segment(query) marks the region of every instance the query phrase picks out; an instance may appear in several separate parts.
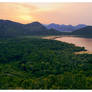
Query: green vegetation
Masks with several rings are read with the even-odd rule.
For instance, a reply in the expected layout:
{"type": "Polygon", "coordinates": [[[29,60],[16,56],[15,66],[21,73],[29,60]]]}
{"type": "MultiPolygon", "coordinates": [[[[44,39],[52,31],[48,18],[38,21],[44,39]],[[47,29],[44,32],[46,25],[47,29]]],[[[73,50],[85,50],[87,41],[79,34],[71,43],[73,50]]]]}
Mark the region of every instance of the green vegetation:
{"type": "Polygon", "coordinates": [[[84,47],[76,47],[72,44],[51,40],[42,39],[38,38],[14,38],[10,39],[1,39],[0,42],[0,89],[92,89],[92,55],[90,54],[85,54],[75,55],[74,52],[81,51],[85,50],[84,47]]]}
{"type": "Polygon", "coordinates": [[[92,38],[92,26],[88,26],[83,28],[82,28],[75,31],[71,33],[71,34],[76,36],[88,38],[92,38]]]}

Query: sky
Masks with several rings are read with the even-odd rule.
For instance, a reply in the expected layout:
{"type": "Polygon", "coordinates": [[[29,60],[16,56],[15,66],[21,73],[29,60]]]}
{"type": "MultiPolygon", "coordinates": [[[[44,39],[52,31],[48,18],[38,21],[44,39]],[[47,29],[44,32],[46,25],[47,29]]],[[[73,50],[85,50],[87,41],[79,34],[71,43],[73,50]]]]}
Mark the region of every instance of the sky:
{"type": "Polygon", "coordinates": [[[68,24],[66,25],[70,24],[72,25],[83,24],[92,25],[92,3],[12,3],[8,2],[10,3],[0,3],[0,19],[11,20],[17,22],[19,22],[25,24],[37,21],[42,23],[45,24],[55,23],[58,24],[68,24]]]}

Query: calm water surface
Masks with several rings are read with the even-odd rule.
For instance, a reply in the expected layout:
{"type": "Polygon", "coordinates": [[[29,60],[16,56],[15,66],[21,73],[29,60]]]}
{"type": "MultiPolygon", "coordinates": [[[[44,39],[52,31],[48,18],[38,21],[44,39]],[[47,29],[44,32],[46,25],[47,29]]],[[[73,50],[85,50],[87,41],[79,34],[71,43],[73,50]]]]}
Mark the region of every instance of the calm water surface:
{"type": "Polygon", "coordinates": [[[76,46],[85,47],[85,49],[86,49],[90,52],[92,52],[92,38],[87,38],[73,37],[61,37],[59,38],[54,39],[60,41],[61,41],[69,43],[75,44],[76,46]]]}

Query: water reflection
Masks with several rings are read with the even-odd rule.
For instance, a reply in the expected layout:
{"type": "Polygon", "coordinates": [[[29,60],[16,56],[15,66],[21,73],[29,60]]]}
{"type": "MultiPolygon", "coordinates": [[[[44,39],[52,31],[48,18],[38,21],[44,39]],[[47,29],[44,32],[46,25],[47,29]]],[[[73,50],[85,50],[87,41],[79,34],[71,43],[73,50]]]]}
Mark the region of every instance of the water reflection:
{"type": "Polygon", "coordinates": [[[56,40],[66,42],[74,44],[77,46],[85,47],[89,52],[92,52],[92,38],[88,39],[90,38],[86,38],[74,37],[61,37],[54,39],[56,40]]]}

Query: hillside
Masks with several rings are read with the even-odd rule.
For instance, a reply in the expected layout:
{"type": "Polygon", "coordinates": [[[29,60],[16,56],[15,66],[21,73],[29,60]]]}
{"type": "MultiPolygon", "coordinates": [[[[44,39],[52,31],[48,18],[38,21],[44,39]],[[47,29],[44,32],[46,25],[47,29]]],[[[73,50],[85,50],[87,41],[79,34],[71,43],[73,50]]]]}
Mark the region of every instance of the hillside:
{"type": "Polygon", "coordinates": [[[49,30],[44,27],[43,25],[38,22],[34,22],[29,24],[22,24],[8,20],[0,20],[0,37],[14,37],[18,36],[33,35],[53,35],[60,34],[60,32],[54,30],[53,32],[53,30],[49,30]]]}
{"type": "Polygon", "coordinates": [[[29,34],[32,35],[57,35],[58,33],[58,35],[62,33],[57,31],[53,29],[51,29],[49,30],[40,23],[38,22],[32,22],[34,23],[26,24],[25,27],[28,31],[29,29],[29,34]]]}
{"type": "Polygon", "coordinates": [[[77,35],[87,37],[92,37],[92,26],[88,26],[84,28],[82,28],[73,32],[72,31],[72,35],[77,35]]]}
{"type": "Polygon", "coordinates": [[[18,36],[26,34],[25,30],[24,25],[23,25],[19,23],[8,20],[0,20],[0,37],[9,37],[18,36]]]}

